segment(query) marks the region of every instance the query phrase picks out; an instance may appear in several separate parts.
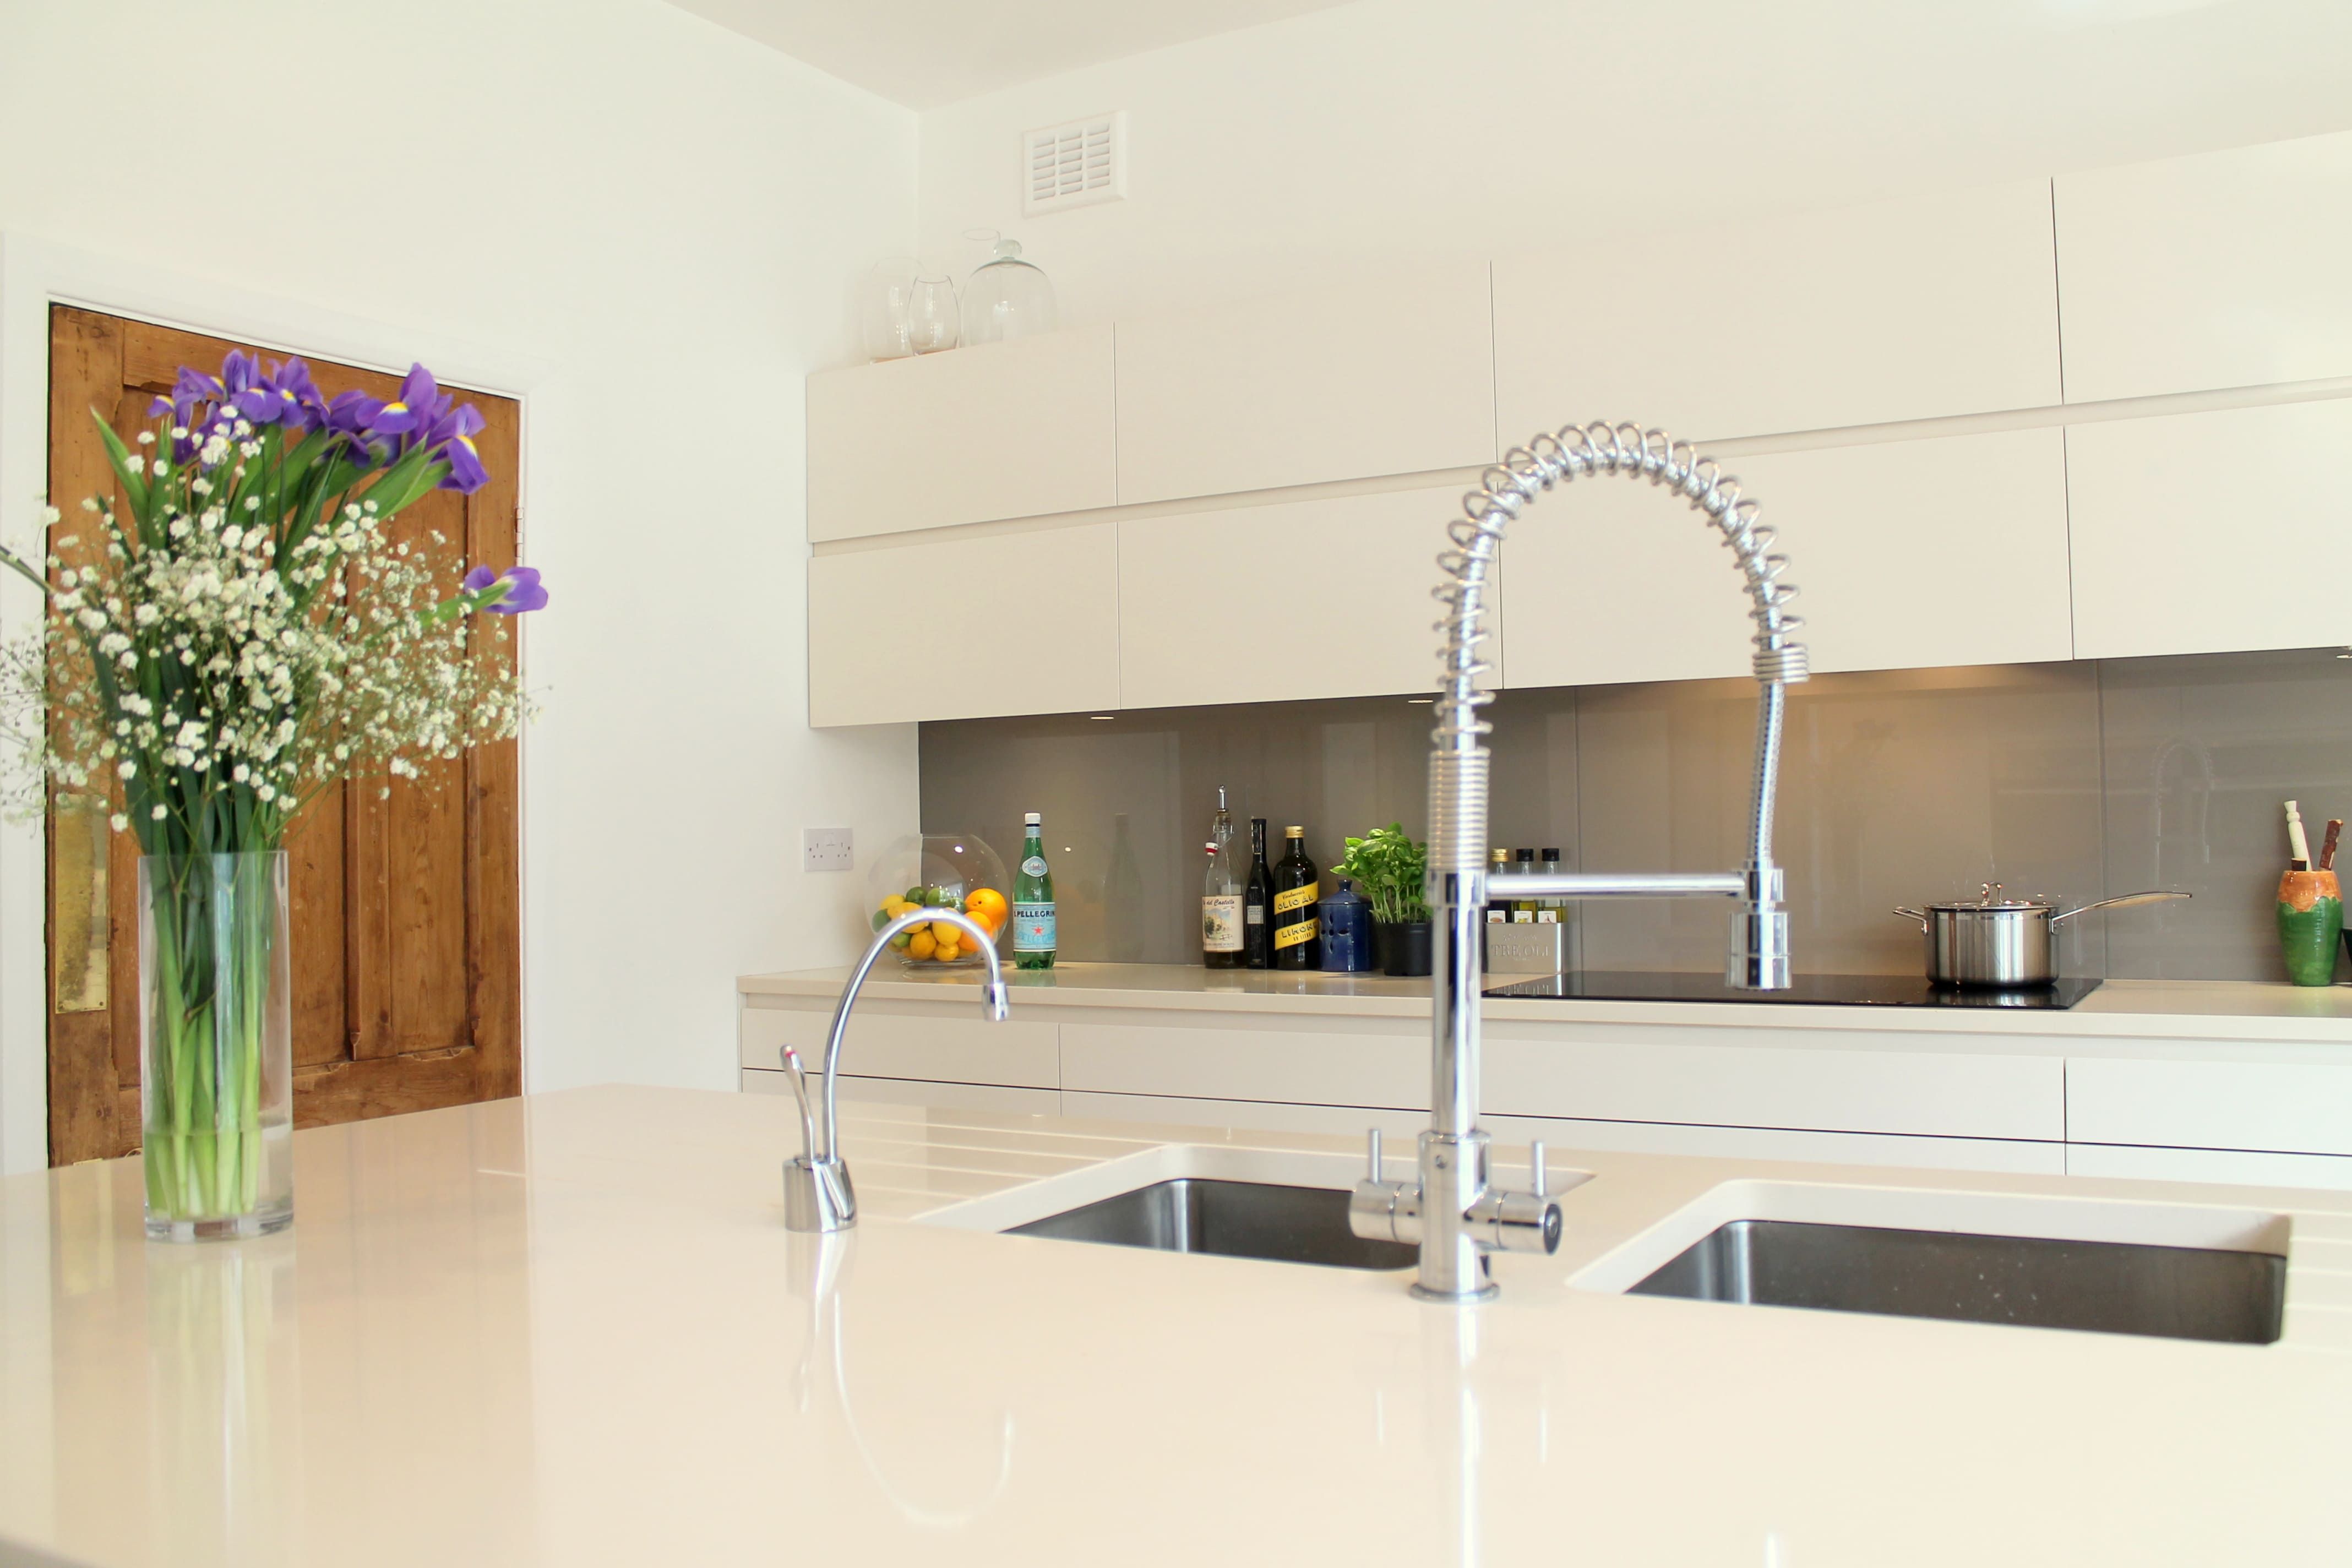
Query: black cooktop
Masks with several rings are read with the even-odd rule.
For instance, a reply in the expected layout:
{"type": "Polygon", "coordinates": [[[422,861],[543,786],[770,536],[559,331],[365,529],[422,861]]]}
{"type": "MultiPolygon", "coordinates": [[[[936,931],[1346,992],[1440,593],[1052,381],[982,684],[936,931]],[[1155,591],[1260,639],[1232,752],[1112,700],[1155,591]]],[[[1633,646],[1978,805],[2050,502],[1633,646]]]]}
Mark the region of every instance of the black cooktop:
{"type": "Polygon", "coordinates": [[[2011,989],[1958,989],[1937,986],[1922,976],[1799,974],[1788,990],[1751,991],[1731,987],[1718,973],[1580,971],[1496,987],[1483,993],[1488,997],[1512,997],[1937,1007],[2066,1009],[2098,988],[2099,979],[2062,979],[2049,985],[2011,989]]]}

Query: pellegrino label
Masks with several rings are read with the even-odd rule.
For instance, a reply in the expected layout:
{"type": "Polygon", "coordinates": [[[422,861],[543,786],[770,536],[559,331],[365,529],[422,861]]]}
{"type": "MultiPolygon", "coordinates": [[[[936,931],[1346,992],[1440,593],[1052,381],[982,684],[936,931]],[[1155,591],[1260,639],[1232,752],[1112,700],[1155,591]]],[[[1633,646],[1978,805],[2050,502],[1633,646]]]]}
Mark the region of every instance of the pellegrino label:
{"type": "Polygon", "coordinates": [[[1024,872],[1032,877],[1044,877],[1047,870],[1047,863],[1042,857],[1034,855],[1027,858],[1022,862],[1021,868],[1024,872]]]}
{"type": "Polygon", "coordinates": [[[1235,895],[1206,895],[1202,899],[1202,942],[1204,951],[1211,952],[1235,952],[1243,950],[1243,931],[1242,897],[1235,895]]]}
{"type": "Polygon", "coordinates": [[[1012,907],[1015,952],[1052,952],[1056,947],[1056,925],[1055,906],[1051,903],[1016,903],[1012,907]]]}

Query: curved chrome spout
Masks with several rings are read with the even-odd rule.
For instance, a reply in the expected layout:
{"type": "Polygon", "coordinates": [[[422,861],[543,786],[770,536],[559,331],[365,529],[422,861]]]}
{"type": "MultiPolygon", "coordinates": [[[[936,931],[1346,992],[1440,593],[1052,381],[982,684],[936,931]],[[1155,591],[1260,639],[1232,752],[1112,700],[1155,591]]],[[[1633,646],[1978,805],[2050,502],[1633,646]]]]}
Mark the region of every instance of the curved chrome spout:
{"type": "Polygon", "coordinates": [[[1433,1127],[1421,1137],[1418,1183],[1360,1183],[1350,1217],[1361,1236],[1388,1215],[1388,1235],[1420,1245],[1419,1297],[1456,1303],[1491,1297],[1487,1254],[1500,1248],[1549,1251],[1558,1236],[1557,1208],[1539,1195],[1498,1192],[1486,1183],[1488,1136],[1477,1127],[1483,910],[1490,897],[1729,896],[1737,900],[1727,945],[1727,983],[1753,990],[1786,989],[1792,982],[1780,872],[1772,860],[1773,821],[1786,686],[1808,679],[1806,649],[1790,636],[1803,623],[1785,607],[1798,590],[1780,580],[1788,559],[1769,550],[1777,536],[1720,465],[1659,430],[1599,423],[1541,435],[1487,470],[1446,532],[1451,547],[1438,558],[1446,579],[1433,593],[1446,606],[1430,777],[1428,900],[1433,910],[1433,1127]],[[1747,582],[1754,624],[1752,669],[1760,686],[1747,860],[1737,871],[1670,875],[1487,875],[1489,754],[1479,740],[1489,729],[1475,710],[1490,700],[1478,682],[1490,668],[1477,658],[1493,570],[1507,525],[1542,493],[1562,483],[1602,475],[1644,479],[1680,497],[1716,525],[1747,582]]]}
{"type": "Polygon", "coordinates": [[[898,916],[878,931],[845,985],[834,1016],[822,1064],[822,1085],[813,1094],[796,1052],[788,1045],[780,1053],[799,1102],[804,1146],[803,1157],[786,1162],[783,1176],[787,1229],[803,1232],[830,1232],[847,1228],[856,1223],[856,1195],[838,1147],[837,1091],[839,1064],[851,1009],[869,973],[897,935],[917,926],[948,922],[970,933],[989,971],[981,989],[983,1016],[991,1022],[1003,1022],[1009,1016],[1009,998],[992,932],[971,917],[956,910],[927,909],[898,916]]]}

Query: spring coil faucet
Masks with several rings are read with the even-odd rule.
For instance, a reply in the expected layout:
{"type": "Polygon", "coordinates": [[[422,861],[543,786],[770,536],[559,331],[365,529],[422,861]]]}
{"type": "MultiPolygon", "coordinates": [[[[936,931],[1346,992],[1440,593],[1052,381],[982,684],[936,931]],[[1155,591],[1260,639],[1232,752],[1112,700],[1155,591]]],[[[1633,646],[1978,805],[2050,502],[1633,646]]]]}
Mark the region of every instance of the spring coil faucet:
{"type": "Polygon", "coordinates": [[[1598,423],[1538,436],[1487,470],[1446,531],[1450,547],[1437,558],[1446,580],[1433,593],[1446,607],[1430,778],[1427,895],[1433,912],[1433,1126],[1419,1136],[1417,1181],[1386,1181],[1377,1131],[1370,1139],[1370,1171],[1353,1194],[1349,1222],[1357,1236],[1419,1246],[1418,1297],[1459,1304],[1493,1296],[1488,1262],[1492,1251],[1553,1252],[1560,1237],[1560,1208],[1544,1191],[1542,1144],[1531,1150],[1532,1193],[1500,1191],[1489,1184],[1489,1136],[1477,1127],[1483,910],[1490,898],[1718,896],[1737,899],[1727,945],[1727,982],[1746,990],[1786,990],[1791,978],[1781,873],[1771,860],[1773,814],[1786,687],[1809,678],[1805,647],[1790,637],[1803,623],[1786,607],[1799,590],[1782,580],[1789,561],[1770,549],[1778,536],[1718,463],[1654,428],[1598,423]],[[1486,869],[1489,753],[1479,739],[1492,729],[1475,711],[1491,699],[1477,684],[1491,667],[1478,659],[1491,574],[1507,524],[1554,486],[1600,475],[1644,479],[1682,498],[1717,529],[1748,584],[1754,628],[1751,667],[1760,689],[1747,857],[1740,870],[1721,873],[1490,875],[1486,869]]]}

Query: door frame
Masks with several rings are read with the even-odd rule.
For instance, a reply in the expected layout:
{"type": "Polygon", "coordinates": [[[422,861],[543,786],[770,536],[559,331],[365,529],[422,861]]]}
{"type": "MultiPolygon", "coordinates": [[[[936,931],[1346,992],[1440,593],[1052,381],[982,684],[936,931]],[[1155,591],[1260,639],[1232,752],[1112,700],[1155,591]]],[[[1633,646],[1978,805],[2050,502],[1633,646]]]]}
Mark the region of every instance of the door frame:
{"type": "MultiPolygon", "coordinates": [[[[521,405],[518,497],[526,521],[538,447],[531,395],[556,379],[545,363],[530,355],[460,338],[442,329],[394,324],[299,300],[268,296],[169,267],[54,243],[18,230],[0,229],[0,537],[16,544],[39,539],[47,458],[49,308],[65,304],[237,341],[331,359],[398,375],[415,359],[450,384],[514,399],[521,405]]],[[[45,837],[41,822],[0,819],[0,1174],[44,1169],[48,1158],[47,1124],[45,837]]],[[[534,1077],[530,977],[531,739],[528,727],[519,740],[519,819],[522,1067],[526,1089],[534,1077]]],[[[10,575],[0,585],[0,637],[12,637],[38,623],[44,608],[33,588],[10,575]]],[[[528,673],[530,637],[518,626],[517,658],[528,673]]]]}

